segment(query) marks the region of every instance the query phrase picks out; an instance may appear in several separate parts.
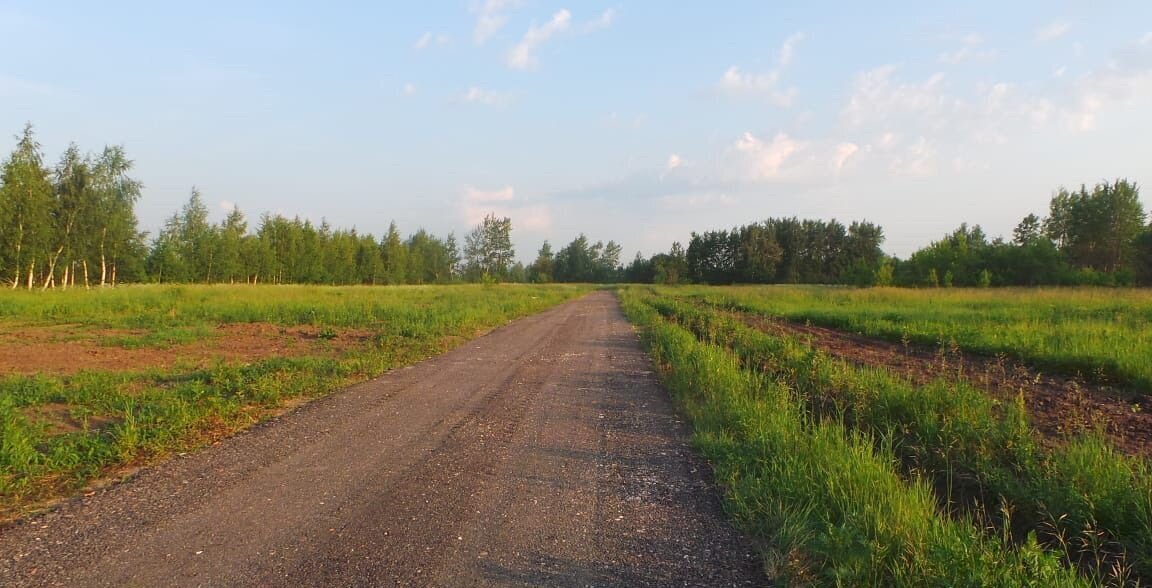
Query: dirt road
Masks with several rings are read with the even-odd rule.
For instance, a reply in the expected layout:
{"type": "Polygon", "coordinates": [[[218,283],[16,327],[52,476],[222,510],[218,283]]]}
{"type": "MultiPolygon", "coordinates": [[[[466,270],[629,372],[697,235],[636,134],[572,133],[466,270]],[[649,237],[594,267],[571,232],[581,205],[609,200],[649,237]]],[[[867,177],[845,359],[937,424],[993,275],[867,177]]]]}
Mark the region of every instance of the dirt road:
{"type": "Polygon", "coordinates": [[[725,523],[705,466],[686,446],[687,428],[674,413],[632,331],[610,293],[599,292],[492,332],[454,351],[348,389],[203,451],[142,472],[136,479],[67,504],[49,514],[0,530],[0,586],[747,586],[767,583],[748,545],[725,523]]]}

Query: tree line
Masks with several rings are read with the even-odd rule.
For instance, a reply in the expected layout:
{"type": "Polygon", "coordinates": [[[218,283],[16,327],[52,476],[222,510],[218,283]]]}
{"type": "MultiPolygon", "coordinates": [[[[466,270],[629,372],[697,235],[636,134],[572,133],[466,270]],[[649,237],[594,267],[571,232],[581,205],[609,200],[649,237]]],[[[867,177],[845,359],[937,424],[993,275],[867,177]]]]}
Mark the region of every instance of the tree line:
{"type": "Polygon", "coordinates": [[[852,222],[847,226],[834,219],[829,221],[792,218],[772,218],[727,230],[715,230],[692,234],[686,249],[678,242],[673,244],[671,250],[646,259],[639,255],[623,271],[625,280],[635,282],[729,284],[744,283],[845,283],[868,285],[880,280],[890,282],[891,274],[885,274],[886,258],[881,248],[884,238],[882,227],[866,221],[852,222]]]}
{"type": "Polygon", "coordinates": [[[951,233],[912,254],[906,261],[893,260],[895,284],[906,286],[937,286],[1152,285],[1152,225],[1145,225],[1146,215],[1140,200],[1138,185],[1125,179],[1097,183],[1091,190],[1082,185],[1078,190],[1059,189],[1050,201],[1048,215],[1042,218],[1030,213],[1015,227],[1011,239],[997,238],[990,240],[980,227],[963,224],[951,233]]]}
{"type": "Polygon", "coordinates": [[[97,153],[84,153],[71,144],[53,167],[48,166],[29,124],[0,168],[0,284],[31,289],[115,284],[119,282],[375,284],[436,284],[456,281],[694,283],[813,283],[911,286],[1152,285],[1152,233],[1135,183],[1121,179],[1075,190],[1060,189],[1051,199],[1047,216],[1028,215],[1016,226],[1011,239],[989,239],[980,227],[965,224],[903,260],[883,254],[883,228],[871,222],[773,218],[725,230],[692,232],[686,248],[676,241],[668,251],[621,264],[621,246],[613,241],[594,243],[582,233],[557,251],[546,241],[528,266],[515,261],[511,218],[489,215],[465,236],[462,248],[453,233],[441,238],[422,229],[403,238],[394,222],[382,237],[266,213],[253,228],[239,208],[232,208],[222,222],[212,223],[201,192],[193,188],[188,201],[152,239],[138,228],[134,207],[143,190],[122,147],[110,146],[97,153]]]}
{"type": "Polygon", "coordinates": [[[687,250],[677,241],[668,252],[645,258],[639,255],[623,272],[623,279],[632,282],[729,284],[744,283],[813,283],[918,287],[1080,285],[1152,285],[1152,225],[1145,224],[1148,219],[1140,201],[1138,185],[1124,178],[1074,190],[1060,188],[1051,199],[1047,217],[1029,214],[1016,226],[1011,239],[989,238],[979,226],[965,224],[902,260],[882,253],[883,229],[869,222],[853,222],[847,227],[835,220],[771,219],[731,229],[692,233],[687,250]]]}
{"type": "Polygon", "coordinates": [[[40,288],[111,285],[121,282],[377,284],[428,284],[467,280],[527,280],[527,268],[514,261],[510,219],[489,215],[466,236],[462,251],[453,233],[441,238],[422,229],[403,238],[394,224],[378,239],[372,235],[280,215],[263,214],[253,231],[242,211],[235,206],[221,223],[212,223],[201,192],[193,187],[188,203],[168,219],[152,241],[139,229],[134,207],[141,195],[142,184],[130,176],[133,166],[121,146],[105,147],[102,152],[83,154],[77,146],[70,145],[55,166],[48,167],[31,125],[26,125],[13,151],[0,167],[0,281],[11,287],[40,288]]]}

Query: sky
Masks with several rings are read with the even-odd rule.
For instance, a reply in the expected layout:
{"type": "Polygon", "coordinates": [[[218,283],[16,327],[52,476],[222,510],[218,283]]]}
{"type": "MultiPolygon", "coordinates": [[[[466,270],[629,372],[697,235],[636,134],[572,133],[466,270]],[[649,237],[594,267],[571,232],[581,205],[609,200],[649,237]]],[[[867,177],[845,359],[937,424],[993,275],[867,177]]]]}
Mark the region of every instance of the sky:
{"type": "Polygon", "coordinates": [[[123,144],[145,189],[137,210],[142,229],[155,233],[198,187],[217,221],[237,205],[254,226],[265,211],[380,235],[393,220],[405,235],[420,229],[462,237],[488,213],[511,217],[518,259],[529,262],[544,239],[560,248],[578,235],[622,244],[625,263],[637,250],[648,256],[700,232],[781,217],[872,221],[885,228],[885,251],[903,257],[965,223],[981,225],[990,236],[1005,235],[1028,213],[1044,214],[1054,190],[1124,177],[1146,186],[1152,177],[1152,2],[1145,0],[904,2],[630,1],[465,0],[409,2],[77,1],[0,2],[0,141],[0,152],[9,152],[25,122],[32,122],[50,163],[73,141],[85,152],[123,144]]]}

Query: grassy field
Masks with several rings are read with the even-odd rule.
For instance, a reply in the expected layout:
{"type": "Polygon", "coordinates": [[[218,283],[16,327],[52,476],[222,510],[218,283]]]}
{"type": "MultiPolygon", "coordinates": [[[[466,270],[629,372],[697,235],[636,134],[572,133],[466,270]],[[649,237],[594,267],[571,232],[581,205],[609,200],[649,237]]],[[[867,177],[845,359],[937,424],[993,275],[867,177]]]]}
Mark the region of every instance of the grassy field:
{"type": "Polygon", "coordinates": [[[11,516],[51,498],[69,494],[105,476],[219,439],[298,403],[445,350],[518,317],[529,315],[589,291],[586,287],[502,285],[492,286],[329,287],[287,286],[136,286],[97,291],[0,292],[0,356],[23,358],[0,372],[0,518],[11,516]]]}
{"type": "MultiPolygon", "coordinates": [[[[1147,295],[1126,293],[1112,300],[1099,291],[1066,291],[1063,299],[1051,291],[1021,292],[860,291],[813,288],[628,288],[621,293],[627,313],[644,328],[655,360],[683,410],[694,420],[698,444],[714,464],[731,513],[749,533],[763,541],[768,566],[786,582],[846,585],[1122,585],[1152,578],[1152,469],[1146,459],[1120,454],[1098,435],[1088,434],[1048,448],[1037,441],[1023,403],[1004,403],[949,374],[923,386],[884,369],[837,360],[796,337],[756,329],[740,318],[749,313],[842,325],[883,325],[905,338],[913,328],[949,340],[948,324],[964,330],[967,343],[989,337],[1005,322],[1020,338],[1031,323],[1034,339],[1056,340],[1041,324],[1072,337],[1061,316],[1080,326],[1091,320],[1113,323],[1113,330],[1136,329],[1147,316],[1147,295]],[[997,293],[1014,312],[996,309],[997,293]]],[[[1090,367],[1117,357],[1103,344],[1086,344],[1077,358],[1090,367]]],[[[1032,345],[1024,356],[1052,362],[1044,345],[1032,345]]],[[[1142,341],[1140,333],[1124,332],[1125,341],[1142,341]]],[[[1127,382],[1140,382],[1132,370],[1127,382]]]]}
{"type": "Polygon", "coordinates": [[[1094,381],[1135,387],[1149,393],[1152,387],[1152,291],[1127,289],[933,289],[917,290],[886,288],[860,289],[801,286],[763,286],[687,290],[684,295],[727,307],[874,336],[901,342],[938,347],[954,343],[962,349],[986,355],[1002,354],[1026,361],[1041,368],[1084,377],[1094,381]]]}

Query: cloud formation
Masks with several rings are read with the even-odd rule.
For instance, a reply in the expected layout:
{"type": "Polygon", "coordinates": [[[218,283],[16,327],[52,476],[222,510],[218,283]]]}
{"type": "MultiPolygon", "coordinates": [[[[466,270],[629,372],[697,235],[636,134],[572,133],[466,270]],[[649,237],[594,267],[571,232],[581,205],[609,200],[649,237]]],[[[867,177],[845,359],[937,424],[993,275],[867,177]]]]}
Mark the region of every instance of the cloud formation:
{"type": "Polygon", "coordinates": [[[769,180],[780,176],[785,163],[802,145],[783,132],[777,133],[769,143],[749,132],[747,132],[733,144],[732,149],[738,157],[740,165],[738,175],[743,179],[755,181],[769,180]]]}
{"type": "Polygon", "coordinates": [[[503,107],[511,103],[511,94],[487,90],[478,86],[471,86],[461,95],[460,100],[465,103],[478,104],[488,106],[503,107]]]}
{"type": "Polygon", "coordinates": [[[478,45],[483,45],[505,26],[508,19],[506,12],[520,4],[520,0],[486,0],[481,4],[475,5],[472,11],[478,15],[473,31],[474,42],[478,45]]]}
{"type": "Polygon", "coordinates": [[[417,50],[423,50],[433,46],[441,47],[450,44],[450,39],[447,35],[441,34],[435,34],[431,32],[426,32],[422,35],[421,35],[413,45],[413,48],[417,50]]]}
{"type": "Polygon", "coordinates": [[[480,224],[486,215],[493,214],[498,217],[508,217],[512,219],[514,228],[521,228],[531,232],[545,231],[552,227],[551,211],[545,204],[534,204],[523,202],[517,199],[514,187],[510,185],[491,190],[484,190],[468,184],[463,189],[461,199],[461,213],[466,223],[471,227],[480,224]]]}
{"type": "Polygon", "coordinates": [[[779,82],[779,71],[774,71],[764,74],[743,73],[737,66],[732,66],[722,74],[719,86],[724,93],[734,96],[755,96],[764,98],[774,105],[781,107],[790,107],[794,102],[798,92],[795,87],[781,88],[779,82]]]}
{"type": "Polygon", "coordinates": [[[522,70],[533,69],[538,65],[538,58],[533,54],[536,49],[555,35],[568,30],[571,24],[571,13],[566,9],[561,9],[553,15],[549,21],[539,26],[533,24],[521,40],[507,54],[506,62],[509,67],[522,70]]]}
{"type": "Polygon", "coordinates": [[[778,57],[778,62],[780,66],[789,66],[793,58],[795,46],[800,42],[804,40],[806,36],[803,32],[797,32],[785,39],[780,49],[778,57]]]}
{"type": "Polygon", "coordinates": [[[786,108],[792,106],[798,93],[795,87],[781,87],[782,70],[792,62],[796,45],[806,37],[803,33],[795,33],[787,38],[779,48],[777,61],[778,67],[766,73],[745,73],[737,66],[731,66],[722,74],[718,87],[721,92],[730,96],[747,96],[761,98],[776,106],[786,108]]]}
{"type": "Polygon", "coordinates": [[[1070,23],[1064,22],[1051,22],[1037,29],[1034,36],[1038,42],[1047,42],[1052,41],[1064,36],[1070,31],[1071,27],[1070,23]]]}

